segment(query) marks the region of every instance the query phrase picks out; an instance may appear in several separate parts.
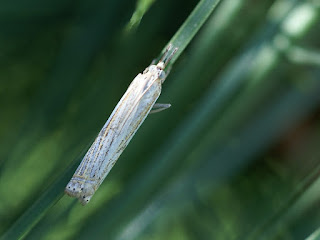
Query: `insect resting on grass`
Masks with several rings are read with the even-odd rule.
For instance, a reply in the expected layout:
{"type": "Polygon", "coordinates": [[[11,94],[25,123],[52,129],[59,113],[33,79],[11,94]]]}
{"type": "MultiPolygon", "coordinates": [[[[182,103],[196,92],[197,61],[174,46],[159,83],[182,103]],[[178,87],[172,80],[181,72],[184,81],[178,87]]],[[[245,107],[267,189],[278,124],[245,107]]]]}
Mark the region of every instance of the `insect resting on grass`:
{"type": "Polygon", "coordinates": [[[152,64],[144,70],[142,74],[140,73],[136,76],[106,122],[75,172],[65,189],[65,193],[70,196],[78,198],[82,205],[86,205],[90,200],[109,172],[134,135],[149,113],[158,112],[170,107],[170,104],[155,104],[161,92],[162,85],[167,75],[164,70],[166,66],[176,52],[177,48],[172,49],[172,45],[170,44],[163,55],[160,60],[156,65],[152,64]]]}

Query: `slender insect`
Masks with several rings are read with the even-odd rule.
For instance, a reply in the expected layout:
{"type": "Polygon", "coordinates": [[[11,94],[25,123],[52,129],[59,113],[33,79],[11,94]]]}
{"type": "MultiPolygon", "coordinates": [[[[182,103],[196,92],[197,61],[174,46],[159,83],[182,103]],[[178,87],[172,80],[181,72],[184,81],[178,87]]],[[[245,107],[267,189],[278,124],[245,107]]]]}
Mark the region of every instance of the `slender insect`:
{"type": "Polygon", "coordinates": [[[170,104],[155,104],[161,92],[162,85],[167,75],[164,70],[166,66],[177,50],[177,48],[172,49],[172,45],[170,44],[163,55],[157,65],[152,64],[145,69],[143,73],[139,73],[134,79],[123,96],[118,103],[88,151],[65,189],[65,193],[70,196],[78,198],[82,205],[86,205],[99,187],[117,160],[149,113],[161,111],[171,106],[170,104]]]}

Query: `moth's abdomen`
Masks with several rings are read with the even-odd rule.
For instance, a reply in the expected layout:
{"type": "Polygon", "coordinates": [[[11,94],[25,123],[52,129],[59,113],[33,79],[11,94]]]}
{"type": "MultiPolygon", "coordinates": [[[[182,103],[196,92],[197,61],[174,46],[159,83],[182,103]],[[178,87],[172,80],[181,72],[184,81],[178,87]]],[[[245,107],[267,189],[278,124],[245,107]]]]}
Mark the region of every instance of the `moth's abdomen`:
{"type": "Polygon", "coordinates": [[[70,196],[73,197],[77,197],[77,199],[80,195],[81,191],[82,188],[83,190],[83,187],[84,183],[82,182],[71,179],[67,185],[65,189],[65,193],[70,196]]]}
{"type": "Polygon", "coordinates": [[[82,205],[86,205],[94,194],[96,190],[95,185],[96,187],[95,181],[91,181],[87,179],[82,179],[82,178],[75,175],[74,175],[70,181],[67,185],[65,189],[65,193],[70,196],[78,198],[82,205]]]}

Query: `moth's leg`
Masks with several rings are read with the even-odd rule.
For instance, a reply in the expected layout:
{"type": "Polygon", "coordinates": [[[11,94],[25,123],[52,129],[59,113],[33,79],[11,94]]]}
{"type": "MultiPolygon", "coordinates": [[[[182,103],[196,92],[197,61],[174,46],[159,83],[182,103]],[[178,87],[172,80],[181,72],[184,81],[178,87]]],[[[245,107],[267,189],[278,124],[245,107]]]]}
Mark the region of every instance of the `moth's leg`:
{"type": "Polygon", "coordinates": [[[155,103],[150,112],[150,114],[159,112],[171,107],[171,104],[167,104],[155,103]]]}

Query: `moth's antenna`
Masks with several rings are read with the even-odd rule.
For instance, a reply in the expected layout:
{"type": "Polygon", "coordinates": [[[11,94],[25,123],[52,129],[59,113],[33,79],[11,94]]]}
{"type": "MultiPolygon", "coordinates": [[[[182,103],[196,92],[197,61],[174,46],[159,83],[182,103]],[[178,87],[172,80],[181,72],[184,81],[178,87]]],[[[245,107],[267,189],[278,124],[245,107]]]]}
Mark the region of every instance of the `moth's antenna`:
{"type": "Polygon", "coordinates": [[[173,56],[176,52],[178,49],[179,48],[174,48],[174,49],[170,54],[170,52],[172,48],[172,44],[170,43],[166,49],[164,53],[159,61],[159,63],[163,62],[164,66],[165,67],[167,63],[171,60],[173,56]]]}
{"type": "Polygon", "coordinates": [[[163,54],[160,60],[158,61],[160,62],[164,62],[164,61],[168,54],[169,50],[171,50],[172,46],[172,44],[170,43],[163,54]]]}
{"type": "Polygon", "coordinates": [[[166,58],[162,61],[164,61],[164,65],[166,66],[168,62],[169,63],[172,58],[175,54],[177,52],[178,48],[174,48],[174,49],[170,54],[169,53],[167,57],[166,55],[166,58]]]}

